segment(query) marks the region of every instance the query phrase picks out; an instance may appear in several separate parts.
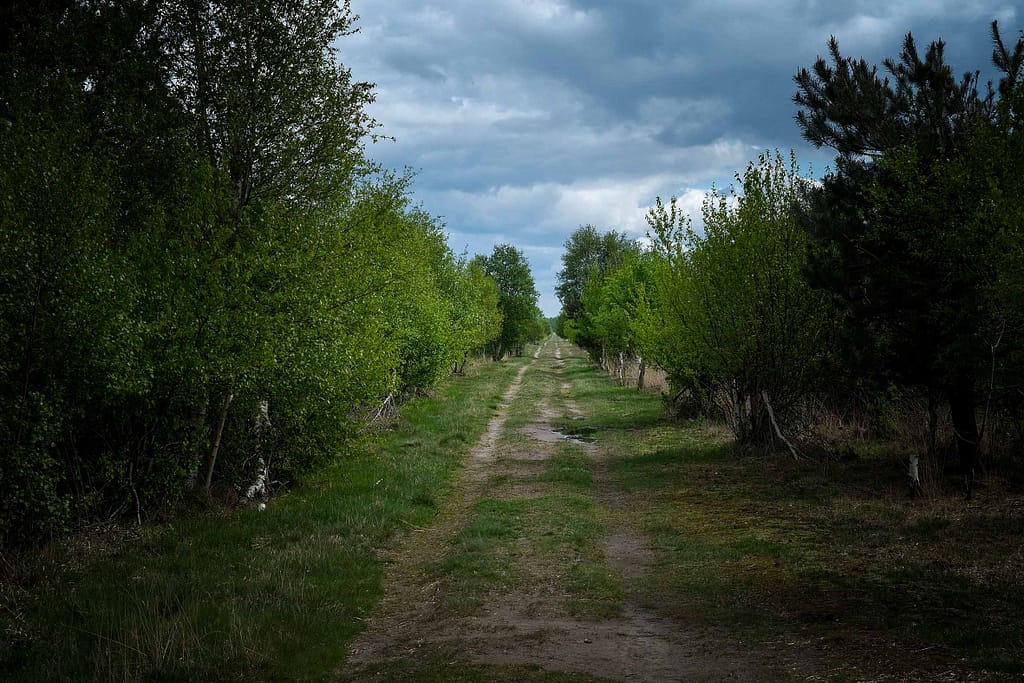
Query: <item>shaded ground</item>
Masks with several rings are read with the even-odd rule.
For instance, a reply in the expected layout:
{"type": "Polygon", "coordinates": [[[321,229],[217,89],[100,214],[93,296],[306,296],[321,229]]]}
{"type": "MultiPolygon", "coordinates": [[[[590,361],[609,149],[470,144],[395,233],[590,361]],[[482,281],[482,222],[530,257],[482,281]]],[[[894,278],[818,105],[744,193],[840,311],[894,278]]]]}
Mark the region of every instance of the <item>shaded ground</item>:
{"type": "Polygon", "coordinates": [[[357,680],[463,681],[720,680],[943,681],[1019,680],[1024,673],[1024,591],[1019,590],[1024,543],[1024,494],[991,477],[970,502],[951,495],[912,500],[902,494],[903,460],[888,444],[859,443],[857,457],[840,462],[740,452],[719,426],[702,422],[666,422],[658,398],[617,386],[588,363],[577,348],[551,339],[516,379],[464,467],[451,499],[445,499],[436,525],[410,532],[391,560],[383,601],[353,644],[342,678],[357,680]]]}
{"type": "Polygon", "coordinates": [[[473,450],[457,487],[432,527],[411,531],[393,559],[385,584],[386,597],[369,618],[366,631],[353,642],[343,678],[357,680],[499,680],[503,678],[558,680],[561,673],[579,680],[767,680],[781,677],[780,671],[719,631],[685,625],[641,605],[637,590],[654,563],[648,540],[618,512],[626,506],[623,492],[614,485],[601,443],[592,439],[584,426],[588,417],[571,397],[574,381],[566,374],[563,352],[579,353],[551,338],[515,379],[481,441],[473,450]]]}
{"type": "Polygon", "coordinates": [[[910,500],[904,495],[904,454],[885,442],[853,442],[854,456],[839,462],[739,451],[721,427],[702,421],[666,421],[659,397],[617,386],[574,349],[551,340],[534,357],[480,365],[467,377],[403,407],[400,421],[263,509],[215,509],[117,535],[85,536],[17,556],[0,556],[0,681],[161,680],[331,680],[476,681],[709,680],[951,681],[1021,680],[1024,670],[1024,590],[1024,494],[1017,480],[986,475],[969,502],[954,492],[910,500]]]}

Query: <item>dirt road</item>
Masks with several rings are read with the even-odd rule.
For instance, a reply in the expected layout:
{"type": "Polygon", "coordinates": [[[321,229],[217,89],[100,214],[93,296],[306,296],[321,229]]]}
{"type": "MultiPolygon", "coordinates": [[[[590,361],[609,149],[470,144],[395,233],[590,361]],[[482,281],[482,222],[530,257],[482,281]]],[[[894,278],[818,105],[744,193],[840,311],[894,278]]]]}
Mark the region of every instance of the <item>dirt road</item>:
{"type": "Polygon", "coordinates": [[[563,355],[581,353],[553,337],[543,344],[512,382],[431,528],[410,530],[391,562],[385,585],[386,595],[351,648],[342,680],[610,680],[637,681],[764,680],[779,678],[778,672],[721,633],[677,623],[641,606],[637,593],[645,575],[656,570],[648,541],[620,512],[630,503],[616,486],[599,439],[589,437],[586,397],[576,392],[572,373],[566,371],[563,355]]]}

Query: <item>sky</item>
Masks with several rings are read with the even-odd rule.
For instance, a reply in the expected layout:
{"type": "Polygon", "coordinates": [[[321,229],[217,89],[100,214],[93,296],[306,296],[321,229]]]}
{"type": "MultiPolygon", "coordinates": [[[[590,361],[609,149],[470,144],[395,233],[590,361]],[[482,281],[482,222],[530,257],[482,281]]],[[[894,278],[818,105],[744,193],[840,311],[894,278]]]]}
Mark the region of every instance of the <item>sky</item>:
{"type": "Polygon", "coordinates": [[[388,138],[369,145],[368,155],[390,169],[414,171],[413,201],[445,224],[452,251],[489,254],[498,243],[514,244],[529,259],[545,315],[555,316],[561,307],[554,293],[564,242],[584,223],[642,238],[646,231],[645,213],[657,197],[675,197],[697,218],[704,195],[713,186],[724,188],[763,150],[794,151],[806,176],[821,176],[834,155],[804,142],[794,121],[794,74],[826,52],[829,35],[835,35],[843,54],[877,63],[899,52],[904,34],[911,31],[922,49],[933,39],[945,40],[947,61],[959,73],[981,69],[984,77],[992,78],[989,24],[998,18],[1004,38],[1017,36],[1024,23],[1024,9],[1004,0],[843,0],[703,0],[690,2],[657,0],[351,0],[360,32],[340,40],[339,57],[357,80],[375,83],[376,102],[368,109],[388,138]]]}

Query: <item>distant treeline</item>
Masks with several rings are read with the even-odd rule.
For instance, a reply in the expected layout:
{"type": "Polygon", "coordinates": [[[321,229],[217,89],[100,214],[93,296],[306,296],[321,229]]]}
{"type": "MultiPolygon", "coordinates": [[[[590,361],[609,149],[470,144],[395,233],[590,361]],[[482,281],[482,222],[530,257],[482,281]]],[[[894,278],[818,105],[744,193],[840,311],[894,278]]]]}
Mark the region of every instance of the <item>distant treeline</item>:
{"type": "Polygon", "coordinates": [[[642,247],[623,234],[583,226],[568,240],[557,290],[563,307],[558,331],[593,351],[602,364],[620,373],[625,355],[658,365],[668,373],[678,407],[697,413],[725,415],[741,444],[782,446],[799,453],[799,440],[825,407],[841,411],[858,407],[878,435],[890,428],[906,397],[916,397],[929,432],[925,444],[911,455],[909,471],[913,491],[921,491],[921,455],[930,467],[941,467],[940,453],[951,453],[969,493],[984,463],[979,449],[984,443],[1021,465],[1024,425],[1024,37],[1008,45],[992,23],[993,63],[1002,75],[998,84],[981,84],[977,72],[958,77],[944,59],[943,43],[930,43],[923,56],[909,33],[898,56],[879,68],[844,56],[832,38],[828,56],[796,74],[797,123],[808,142],[836,150],[835,168],[820,181],[805,180],[793,159],[766,153],[737,177],[738,189],[710,192],[703,203],[701,229],[694,230],[674,199],[649,211],[649,243],[642,247]],[[948,448],[937,426],[948,418],[948,448]]]}
{"type": "Polygon", "coordinates": [[[410,202],[407,179],[378,168],[364,152],[377,127],[365,111],[374,94],[337,61],[336,47],[354,28],[348,1],[238,2],[185,0],[60,1],[5,4],[0,17],[0,424],[0,545],[36,540],[83,523],[128,516],[135,521],[169,509],[190,489],[266,496],[266,488],[343,452],[345,441],[403,397],[430,388],[478,350],[497,358],[544,334],[530,270],[521,253],[508,246],[472,261],[451,253],[441,223],[410,202]]]}

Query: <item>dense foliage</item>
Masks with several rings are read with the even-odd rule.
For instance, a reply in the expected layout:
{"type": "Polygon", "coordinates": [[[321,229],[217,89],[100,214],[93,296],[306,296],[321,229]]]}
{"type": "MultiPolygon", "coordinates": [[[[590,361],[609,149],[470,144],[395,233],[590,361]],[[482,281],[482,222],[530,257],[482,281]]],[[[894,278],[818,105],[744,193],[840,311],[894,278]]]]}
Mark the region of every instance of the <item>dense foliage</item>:
{"type": "Polygon", "coordinates": [[[556,293],[562,305],[562,314],[559,321],[559,332],[575,343],[594,352],[603,367],[607,364],[607,344],[602,343],[600,332],[595,328],[593,315],[595,288],[604,282],[609,273],[640,252],[637,246],[626,234],[613,231],[603,233],[590,224],[578,227],[565,243],[562,259],[563,268],[559,272],[556,293]],[[591,299],[589,308],[585,299],[589,295],[591,299]]]}
{"type": "MultiPolygon", "coordinates": [[[[559,330],[603,356],[607,350],[648,359],[666,371],[678,401],[688,399],[691,410],[726,415],[741,443],[790,442],[782,431],[800,432],[816,405],[861,402],[870,412],[897,395],[921,395],[928,402],[929,456],[937,456],[936,426],[941,410],[949,410],[952,445],[969,491],[981,464],[977,451],[986,433],[1021,444],[1024,371],[1024,262],[1021,199],[1024,37],[1009,46],[992,23],[993,62],[1003,75],[997,87],[983,87],[976,72],[957,79],[938,40],[921,53],[909,34],[898,57],[884,61],[885,75],[864,61],[844,57],[833,38],[828,56],[796,75],[797,122],[808,141],[837,151],[835,169],[819,181],[802,180],[794,162],[765,154],[739,177],[737,190],[709,193],[702,209],[702,228],[696,231],[675,204],[658,201],[648,216],[650,245],[644,254],[609,259],[604,244],[618,244],[619,235],[581,228],[567,244],[559,290],[563,306],[559,330]]],[[[915,491],[921,488],[915,459],[909,470],[915,491]]]]}
{"type": "Polygon", "coordinates": [[[836,318],[825,295],[812,289],[803,276],[809,241],[795,214],[808,186],[795,164],[777,156],[764,155],[740,177],[742,193],[710,193],[703,204],[703,230],[699,233],[670,206],[668,210],[659,203],[649,216],[656,253],[666,262],[658,281],[650,355],[693,397],[719,405],[741,443],[769,443],[777,436],[771,424],[771,410],[790,417],[802,398],[817,387],[836,318]]]}
{"type": "Polygon", "coordinates": [[[385,404],[434,384],[500,333],[499,288],[478,266],[452,254],[439,221],[410,204],[408,181],[377,169],[362,148],[376,126],[364,111],[374,95],[337,62],[336,44],[354,29],[348,3],[318,0],[291,3],[179,0],[107,2],[77,1],[9,6],[0,34],[0,329],[0,445],[0,545],[30,539],[83,522],[127,513],[137,519],[167,509],[191,488],[260,494],[271,480],[284,480],[330,456],[385,404]]]}
{"type": "Polygon", "coordinates": [[[923,389],[932,403],[943,398],[948,405],[961,468],[969,491],[979,466],[977,452],[982,433],[977,421],[977,408],[1001,395],[1008,400],[1018,372],[1008,361],[1020,351],[1022,325],[1018,306],[1007,299],[1007,288],[1024,273],[1020,252],[1019,193],[1012,169],[1019,167],[1020,71],[1024,37],[1008,52],[993,22],[994,64],[1004,72],[998,89],[980,93],[977,73],[957,79],[944,58],[944,43],[932,42],[922,59],[912,35],[907,34],[899,58],[886,60],[887,79],[863,62],[843,57],[835,40],[830,43],[831,63],[820,58],[811,71],[802,70],[796,75],[798,122],[806,138],[815,145],[832,147],[839,153],[836,170],[814,191],[804,220],[815,244],[811,280],[839,298],[850,319],[848,343],[855,351],[857,373],[882,382],[923,389]]]}
{"type": "Polygon", "coordinates": [[[497,304],[502,317],[498,335],[491,335],[488,349],[494,360],[501,360],[506,354],[520,355],[526,342],[537,341],[549,333],[549,327],[537,305],[538,294],[528,261],[520,250],[509,244],[500,244],[495,246],[490,256],[476,256],[472,265],[478,268],[496,283],[498,299],[497,304]]]}

